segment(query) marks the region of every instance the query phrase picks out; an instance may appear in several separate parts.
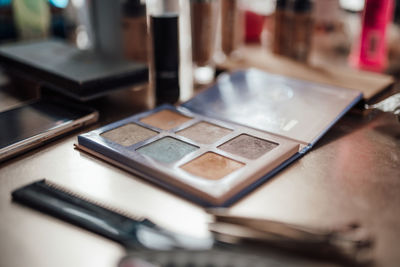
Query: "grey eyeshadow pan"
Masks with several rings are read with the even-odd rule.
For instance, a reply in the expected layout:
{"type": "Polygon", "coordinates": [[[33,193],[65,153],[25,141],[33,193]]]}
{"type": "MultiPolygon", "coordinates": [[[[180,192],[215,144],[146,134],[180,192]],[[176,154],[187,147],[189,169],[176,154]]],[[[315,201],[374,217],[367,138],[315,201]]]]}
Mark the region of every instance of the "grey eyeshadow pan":
{"type": "Polygon", "coordinates": [[[171,137],[165,137],[151,143],[137,149],[136,151],[141,154],[152,158],[160,162],[167,163],[172,163],[178,161],[186,155],[198,149],[198,147],[176,139],[171,137]]]}
{"type": "Polygon", "coordinates": [[[130,146],[137,143],[145,140],[157,135],[158,132],[151,130],[133,123],[130,123],[103,133],[101,135],[102,137],[124,146],[130,146]]]}
{"type": "Polygon", "coordinates": [[[220,149],[229,153],[253,160],[258,158],[278,146],[278,144],[259,138],[245,134],[241,134],[218,147],[220,149]]]}

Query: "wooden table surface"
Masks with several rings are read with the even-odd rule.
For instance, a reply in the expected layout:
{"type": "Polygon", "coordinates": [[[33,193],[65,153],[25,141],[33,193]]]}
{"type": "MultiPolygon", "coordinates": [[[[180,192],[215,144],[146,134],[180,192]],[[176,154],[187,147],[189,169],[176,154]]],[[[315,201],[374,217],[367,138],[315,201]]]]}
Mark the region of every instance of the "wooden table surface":
{"type": "MultiPolygon", "coordinates": [[[[393,115],[375,111],[367,115],[346,114],[317,144],[312,150],[230,208],[232,214],[253,216],[318,227],[335,227],[349,222],[358,221],[368,229],[376,239],[373,255],[375,266],[400,266],[400,124],[393,115]]],[[[115,266],[127,252],[116,243],[62,221],[12,202],[10,193],[16,188],[42,178],[46,178],[91,198],[138,215],[146,216],[162,226],[178,232],[200,236],[207,235],[207,216],[202,208],[147,182],[142,179],[76,150],[73,146],[79,133],[76,132],[16,158],[0,164],[0,266],[15,267],[29,266],[34,267],[59,267],[68,266],[81,267],[94,266],[101,267],[115,266]]],[[[139,108],[125,99],[124,104],[106,98],[96,103],[102,110],[102,123],[137,112],[139,108]],[[118,110],[117,115],[111,115],[113,110],[118,110]]],[[[271,262],[276,266],[337,266],[332,263],[315,262],[288,254],[280,255],[271,255],[271,262]]],[[[7,105],[12,105],[14,101],[6,100],[7,105]]],[[[80,131],[85,132],[100,124],[80,131]]]]}

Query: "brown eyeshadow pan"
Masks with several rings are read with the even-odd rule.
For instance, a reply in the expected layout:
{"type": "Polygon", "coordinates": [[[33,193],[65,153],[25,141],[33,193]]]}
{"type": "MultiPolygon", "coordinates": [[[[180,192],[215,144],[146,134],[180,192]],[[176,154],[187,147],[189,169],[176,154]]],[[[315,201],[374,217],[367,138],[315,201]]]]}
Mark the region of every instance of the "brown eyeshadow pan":
{"type": "Polygon", "coordinates": [[[215,142],[224,136],[232,132],[232,130],[218,126],[217,125],[206,122],[200,122],[189,127],[177,132],[178,135],[188,138],[202,144],[211,144],[215,142]]]}
{"type": "Polygon", "coordinates": [[[185,164],[181,166],[182,169],[194,175],[205,178],[211,180],[218,180],[239,169],[246,165],[245,164],[231,159],[221,155],[211,152],[206,152],[206,153],[185,164]]]}
{"type": "Polygon", "coordinates": [[[272,142],[259,138],[245,134],[241,134],[218,147],[220,149],[227,152],[249,159],[253,160],[258,158],[278,146],[277,143],[272,142]]]}
{"type": "Polygon", "coordinates": [[[166,109],[159,111],[141,119],[140,118],[140,122],[156,127],[163,130],[169,130],[179,126],[184,123],[192,119],[191,117],[188,117],[173,111],[166,109]]]}
{"type": "Polygon", "coordinates": [[[151,130],[133,123],[130,123],[100,134],[102,137],[124,146],[130,146],[137,143],[145,140],[157,135],[158,132],[151,130]]]}

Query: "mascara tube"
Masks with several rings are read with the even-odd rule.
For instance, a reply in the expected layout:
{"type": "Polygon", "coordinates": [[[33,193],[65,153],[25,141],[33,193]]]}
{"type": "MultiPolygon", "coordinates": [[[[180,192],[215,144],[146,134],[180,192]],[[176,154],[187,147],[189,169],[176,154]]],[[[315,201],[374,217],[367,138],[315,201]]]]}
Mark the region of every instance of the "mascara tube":
{"type": "Polygon", "coordinates": [[[150,78],[152,79],[156,102],[156,105],[167,103],[173,104],[177,102],[179,98],[180,87],[179,86],[179,66],[180,62],[179,53],[179,1],[175,5],[170,1],[159,1],[160,5],[158,11],[150,14],[149,19],[152,50],[150,66],[150,78]]]}

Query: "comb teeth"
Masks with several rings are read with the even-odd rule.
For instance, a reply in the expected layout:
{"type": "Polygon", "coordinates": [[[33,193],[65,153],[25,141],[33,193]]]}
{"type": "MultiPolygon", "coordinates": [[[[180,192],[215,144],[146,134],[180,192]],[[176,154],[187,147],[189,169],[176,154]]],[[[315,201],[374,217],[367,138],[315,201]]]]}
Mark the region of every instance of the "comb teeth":
{"type": "Polygon", "coordinates": [[[132,215],[132,214],[121,209],[110,206],[98,201],[89,198],[85,196],[79,194],[65,187],[45,179],[44,182],[46,185],[52,188],[63,192],[74,197],[79,198],[92,204],[103,208],[111,211],[128,218],[137,221],[143,221],[147,218],[141,217],[143,216],[132,215]]]}

